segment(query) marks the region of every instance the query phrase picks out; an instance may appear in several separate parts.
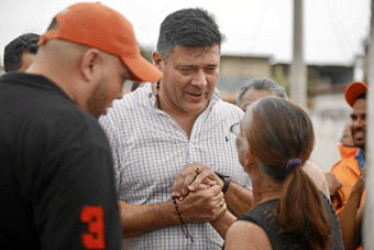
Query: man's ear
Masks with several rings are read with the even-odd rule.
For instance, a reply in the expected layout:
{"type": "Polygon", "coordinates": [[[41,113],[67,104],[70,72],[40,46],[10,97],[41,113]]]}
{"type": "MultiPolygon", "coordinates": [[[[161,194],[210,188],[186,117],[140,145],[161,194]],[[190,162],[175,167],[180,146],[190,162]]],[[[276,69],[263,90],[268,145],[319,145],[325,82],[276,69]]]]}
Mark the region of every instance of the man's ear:
{"type": "Polygon", "coordinates": [[[156,68],[158,68],[159,70],[163,70],[162,69],[163,60],[161,55],[158,51],[154,51],[152,55],[154,63],[155,63],[156,68]]]}
{"type": "Polygon", "coordinates": [[[80,67],[81,73],[84,79],[89,82],[96,78],[99,74],[100,74],[103,61],[102,55],[101,54],[99,50],[92,48],[90,48],[82,55],[80,63],[80,67]]]}

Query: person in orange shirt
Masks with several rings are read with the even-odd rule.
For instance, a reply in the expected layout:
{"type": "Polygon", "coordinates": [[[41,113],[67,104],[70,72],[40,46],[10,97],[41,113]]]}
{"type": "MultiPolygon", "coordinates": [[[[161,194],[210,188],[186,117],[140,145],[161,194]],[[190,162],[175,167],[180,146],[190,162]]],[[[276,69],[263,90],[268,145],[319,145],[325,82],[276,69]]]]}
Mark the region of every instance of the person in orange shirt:
{"type": "MultiPolygon", "coordinates": [[[[342,159],[335,163],[333,167],[340,164],[344,160],[349,161],[352,157],[354,160],[356,155],[359,148],[354,146],[354,142],[352,137],[351,128],[352,124],[350,120],[349,120],[345,127],[341,138],[340,143],[337,147],[340,154],[341,158],[342,159]]],[[[342,202],[347,200],[342,190],[342,184],[336,177],[333,173],[327,171],[326,176],[329,184],[329,188],[331,196],[331,199],[334,204],[334,206],[339,213],[343,205],[342,202]]]]}
{"type": "Polygon", "coordinates": [[[350,147],[339,145],[339,149],[342,157],[340,161],[334,164],[330,171],[342,185],[333,195],[333,204],[341,220],[342,232],[345,245],[349,245],[347,249],[354,249],[354,246],[359,246],[359,231],[362,218],[362,206],[365,200],[365,195],[363,189],[363,184],[365,161],[364,157],[366,130],[366,95],[368,88],[366,84],[361,82],[353,82],[346,87],[345,94],[345,98],[348,104],[352,107],[351,120],[351,131],[354,147],[350,147]]]}

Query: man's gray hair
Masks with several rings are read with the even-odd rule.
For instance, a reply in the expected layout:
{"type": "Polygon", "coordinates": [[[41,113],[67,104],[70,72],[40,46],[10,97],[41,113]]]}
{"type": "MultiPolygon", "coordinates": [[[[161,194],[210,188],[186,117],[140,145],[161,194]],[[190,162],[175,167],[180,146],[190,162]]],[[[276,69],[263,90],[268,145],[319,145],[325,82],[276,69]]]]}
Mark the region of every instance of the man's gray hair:
{"type": "Polygon", "coordinates": [[[275,96],[280,97],[286,99],[288,98],[285,89],[274,81],[266,78],[253,78],[246,83],[243,87],[241,87],[238,94],[237,104],[239,107],[243,96],[247,91],[251,89],[268,91],[274,94],[275,96]]]}

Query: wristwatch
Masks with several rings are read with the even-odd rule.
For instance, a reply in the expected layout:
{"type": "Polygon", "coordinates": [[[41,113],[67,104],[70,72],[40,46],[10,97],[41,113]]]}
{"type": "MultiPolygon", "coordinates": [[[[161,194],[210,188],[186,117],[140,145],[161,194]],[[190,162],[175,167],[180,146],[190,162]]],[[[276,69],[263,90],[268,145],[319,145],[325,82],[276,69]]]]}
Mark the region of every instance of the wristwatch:
{"type": "Polygon", "coordinates": [[[226,176],[216,172],[214,172],[219,178],[223,180],[224,184],[222,188],[222,192],[225,194],[229,188],[231,180],[232,179],[228,176],[226,176]]]}

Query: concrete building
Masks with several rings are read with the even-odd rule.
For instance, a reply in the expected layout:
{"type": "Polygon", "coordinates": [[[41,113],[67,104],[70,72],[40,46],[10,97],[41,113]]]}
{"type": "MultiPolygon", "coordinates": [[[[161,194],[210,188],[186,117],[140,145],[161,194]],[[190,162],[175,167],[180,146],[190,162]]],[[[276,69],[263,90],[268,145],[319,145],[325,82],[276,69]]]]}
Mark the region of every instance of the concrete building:
{"type": "Polygon", "coordinates": [[[220,75],[216,86],[221,92],[221,97],[225,100],[234,103],[236,102],[237,94],[242,85],[252,77],[264,77],[271,78],[271,57],[268,55],[222,55],[220,63],[220,75]]]}
{"type": "MultiPolygon", "coordinates": [[[[333,164],[340,158],[338,151],[336,147],[341,137],[345,124],[349,120],[350,108],[346,103],[344,97],[344,92],[346,85],[353,81],[354,73],[354,65],[307,65],[308,97],[308,112],[313,122],[316,138],[316,142],[314,150],[310,159],[317,163],[324,171],[328,171],[333,164]]],[[[221,90],[221,98],[232,103],[236,103],[237,93],[241,86],[252,77],[265,77],[273,79],[288,90],[290,82],[290,66],[286,63],[277,63],[273,64],[271,56],[263,55],[221,55],[220,76],[217,83],[217,88],[221,90]]]]}

